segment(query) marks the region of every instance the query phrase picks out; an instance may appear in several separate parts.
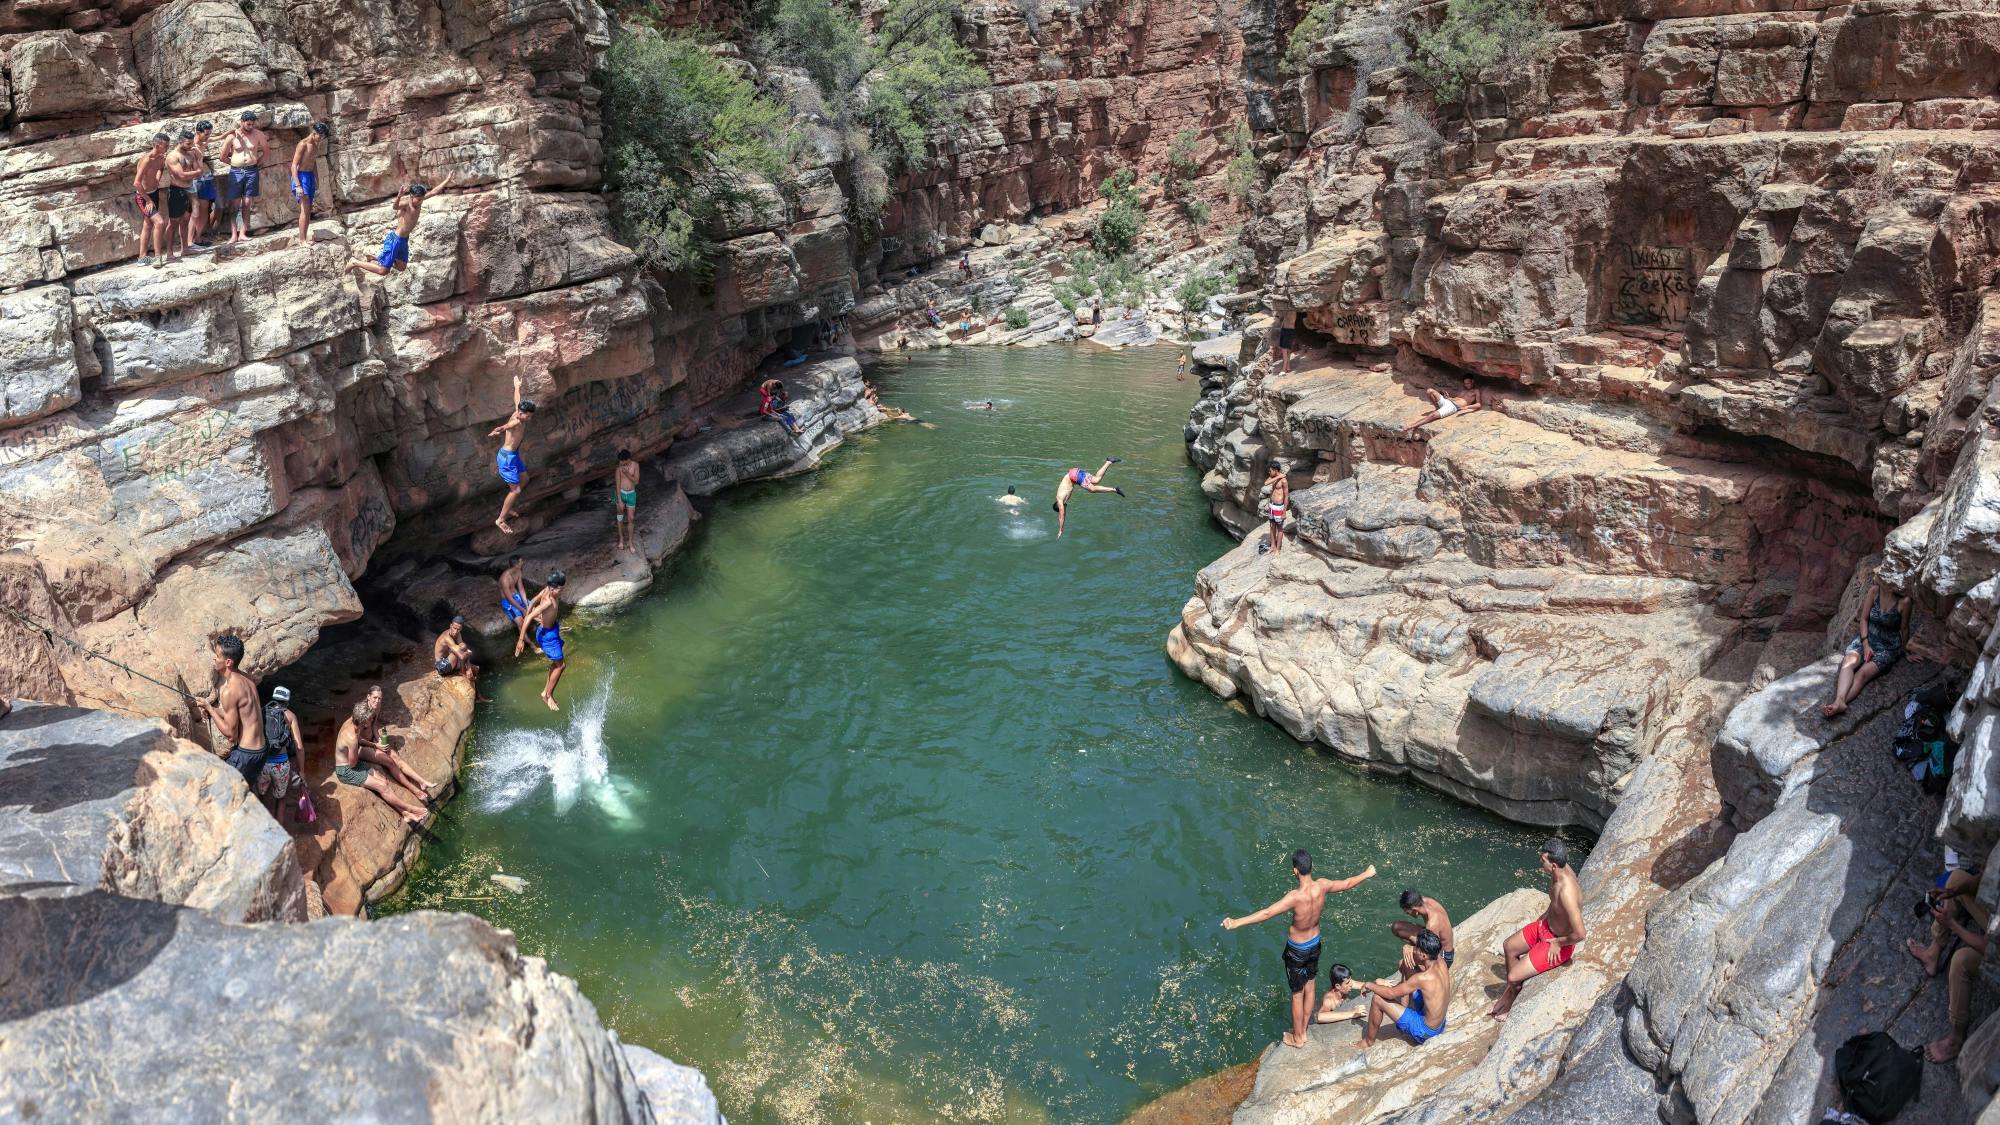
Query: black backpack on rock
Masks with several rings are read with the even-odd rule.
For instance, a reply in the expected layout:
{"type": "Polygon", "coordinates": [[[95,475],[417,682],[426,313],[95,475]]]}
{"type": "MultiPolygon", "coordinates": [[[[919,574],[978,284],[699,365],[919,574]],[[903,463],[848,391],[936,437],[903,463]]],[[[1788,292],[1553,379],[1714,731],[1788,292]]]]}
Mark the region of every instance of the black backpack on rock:
{"type": "Polygon", "coordinates": [[[1886,1125],[1919,1095],[1923,1065],[1918,1048],[1904,1048],[1884,1031],[1853,1036],[1838,1048],[1834,1057],[1834,1073],[1847,1109],[1876,1125],[1886,1125]]]}

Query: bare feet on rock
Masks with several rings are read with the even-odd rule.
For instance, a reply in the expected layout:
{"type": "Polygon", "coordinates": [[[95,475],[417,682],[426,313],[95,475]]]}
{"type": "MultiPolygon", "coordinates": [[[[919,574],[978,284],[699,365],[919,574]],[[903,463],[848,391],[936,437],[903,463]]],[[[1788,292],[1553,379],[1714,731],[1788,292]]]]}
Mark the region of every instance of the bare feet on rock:
{"type": "Polygon", "coordinates": [[[1847,709],[1845,704],[1839,704],[1829,703],[1821,706],[1820,710],[1823,717],[1828,718],[1836,717],[1844,712],[1847,709]]]}
{"type": "Polygon", "coordinates": [[[1282,1036],[1281,1041],[1285,1046],[1296,1049],[1302,1048],[1306,1042],[1303,1037],[1295,1038],[1293,1034],[1288,1031],[1282,1036]]]}
{"type": "Polygon", "coordinates": [[[1962,1046],[1962,1040],[1954,1034],[1936,1040],[1926,1046],[1925,1055],[1932,1063],[1943,1064],[1950,1063],[1956,1059],[1962,1046]]]}
{"type": "Polygon", "coordinates": [[[1927,976],[1935,976],[1939,970],[1936,961],[1936,951],[1928,944],[1921,945],[1914,939],[1908,939],[1905,944],[1908,951],[1922,966],[1927,976]]]}

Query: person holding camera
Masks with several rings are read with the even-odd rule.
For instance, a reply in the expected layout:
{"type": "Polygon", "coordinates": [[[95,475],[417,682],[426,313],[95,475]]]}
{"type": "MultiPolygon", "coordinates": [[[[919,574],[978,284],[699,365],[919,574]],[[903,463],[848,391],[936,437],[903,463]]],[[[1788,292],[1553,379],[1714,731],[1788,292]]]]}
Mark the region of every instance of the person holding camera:
{"type": "Polygon", "coordinates": [[[1951,872],[1942,887],[1931,890],[1917,908],[1918,916],[1930,918],[1931,942],[1926,946],[1909,939],[1905,946],[1931,976],[1943,969],[1947,972],[1950,1025],[1949,1034],[1928,1044],[1924,1053],[1933,1063],[1946,1064],[1956,1058],[1969,1031],[1971,990],[1987,945],[1990,911],[1974,897],[1982,873],[1978,868],[1962,867],[1951,872]]]}

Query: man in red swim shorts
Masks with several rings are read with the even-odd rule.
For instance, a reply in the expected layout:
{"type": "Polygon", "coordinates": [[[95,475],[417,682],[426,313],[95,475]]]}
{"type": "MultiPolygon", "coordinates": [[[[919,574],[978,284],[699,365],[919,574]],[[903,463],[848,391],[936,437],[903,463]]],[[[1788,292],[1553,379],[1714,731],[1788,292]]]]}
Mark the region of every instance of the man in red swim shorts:
{"type": "Polygon", "coordinates": [[[1506,940],[1503,947],[1508,985],[1489,1015],[1504,1021],[1526,980],[1572,960],[1576,947],[1586,939],[1578,880],[1569,863],[1569,848],[1560,839],[1546,839],[1540,850],[1540,866],[1551,877],[1550,906],[1543,916],[1506,940]]]}

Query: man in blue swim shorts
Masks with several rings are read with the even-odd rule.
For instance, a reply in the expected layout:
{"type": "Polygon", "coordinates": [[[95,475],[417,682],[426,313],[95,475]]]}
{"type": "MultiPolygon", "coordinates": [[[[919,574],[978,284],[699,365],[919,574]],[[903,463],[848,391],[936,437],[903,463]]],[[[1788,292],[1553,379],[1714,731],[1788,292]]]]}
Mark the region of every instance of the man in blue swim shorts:
{"type": "Polygon", "coordinates": [[[188,245],[189,251],[211,249],[207,234],[214,217],[222,209],[213,167],[207,151],[213,128],[209,121],[201,120],[194,126],[194,139],[191,151],[197,166],[197,173],[192,182],[193,203],[188,245]]]}
{"type": "Polygon", "coordinates": [[[349,263],[348,269],[385,277],[393,271],[400,272],[407,269],[409,257],[409,240],[420,217],[423,203],[449,189],[452,177],[448,177],[434,189],[427,189],[423,183],[411,183],[399,192],[391,203],[395,219],[394,229],[385,237],[381,250],[374,259],[358,258],[349,263]]]}
{"type": "Polygon", "coordinates": [[[1367,1023],[1362,1040],[1363,1049],[1374,1046],[1381,1023],[1386,1019],[1420,1045],[1445,1031],[1451,993],[1450,970],[1443,960],[1442,940],[1427,928],[1416,935],[1412,955],[1417,970],[1399,983],[1391,985],[1365,981],[1360,987],[1371,994],[1367,1023]]]}
{"type": "Polygon", "coordinates": [[[522,398],[523,382],[517,374],[513,380],[514,399],[517,405],[507,420],[490,432],[488,437],[502,437],[502,446],[496,453],[496,472],[509,488],[495,525],[504,533],[513,534],[515,530],[508,521],[518,500],[525,477],[525,465],[518,448],[523,439],[526,424],[536,411],[534,401],[522,398]]]}
{"type": "Polygon", "coordinates": [[[513,555],[499,577],[501,596],[500,606],[511,622],[519,624],[528,609],[529,600],[526,594],[523,573],[524,564],[520,555],[513,555]]]}
{"type": "Polygon", "coordinates": [[[294,246],[305,245],[309,240],[309,227],[317,184],[317,161],[330,134],[330,127],[324,122],[315,122],[310,130],[295,146],[291,162],[291,172],[294,198],[299,202],[298,227],[294,246]]]}
{"type": "Polygon", "coordinates": [[[231,244],[248,240],[247,200],[260,196],[261,165],[269,152],[269,139],[256,124],[258,113],[254,110],[244,110],[239,117],[239,126],[225,138],[221,148],[221,156],[228,165],[228,201],[231,212],[231,244]]]}
{"type": "Polygon", "coordinates": [[[1080,487],[1090,492],[1108,492],[1123,496],[1122,490],[1116,487],[1102,485],[1102,479],[1112,464],[1120,462],[1121,458],[1107,458],[1096,473],[1088,473],[1078,466],[1067,470],[1059,483],[1052,506],[1058,515],[1058,540],[1062,536],[1066,520],[1067,503],[1075,488],[1080,487]]]}
{"type": "Polygon", "coordinates": [[[1345,892],[1376,874],[1372,864],[1358,876],[1337,880],[1312,877],[1312,858],[1305,848],[1292,852],[1291,865],[1298,885],[1270,906],[1242,918],[1224,918],[1222,927],[1232,930],[1290,912],[1291,918],[1282,960],[1290,993],[1291,1030],[1282,1038],[1287,1047],[1303,1048],[1309,1023],[1315,1012],[1316,975],[1321,949],[1320,922],[1327,894],[1345,892]]]}
{"type": "Polygon", "coordinates": [[[519,623],[515,656],[523,655],[530,627],[534,630],[537,646],[552,664],[542,694],[543,701],[553,711],[560,710],[553,693],[565,667],[565,654],[559,621],[561,592],[566,582],[566,575],[559,569],[549,575],[547,584],[536,595],[519,623]]]}

